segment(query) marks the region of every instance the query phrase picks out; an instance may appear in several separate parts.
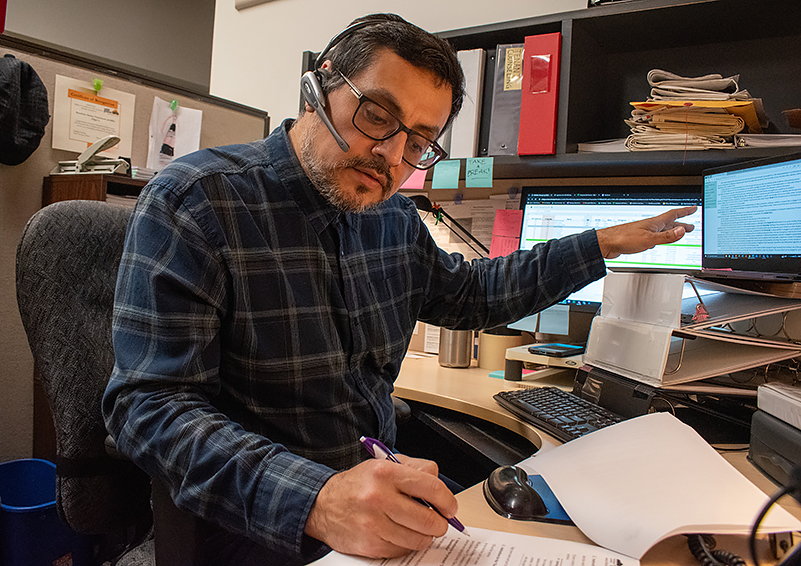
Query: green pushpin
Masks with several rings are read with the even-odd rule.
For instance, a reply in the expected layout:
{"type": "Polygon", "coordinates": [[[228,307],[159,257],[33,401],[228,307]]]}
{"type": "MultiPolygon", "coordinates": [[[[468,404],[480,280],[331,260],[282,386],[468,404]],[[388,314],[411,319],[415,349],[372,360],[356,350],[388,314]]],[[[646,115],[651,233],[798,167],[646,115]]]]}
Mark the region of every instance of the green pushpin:
{"type": "Polygon", "coordinates": [[[176,112],[178,105],[178,101],[174,99],[174,100],[171,101],[170,107],[172,111],[172,112],[176,112]]]}
{"type": "Polygon", "coordinates": [[[96,93],[102,89],[103,85],[103,80],[99,79],[94,79],[93,82],[93,88],[96,92],[96,93]]]}

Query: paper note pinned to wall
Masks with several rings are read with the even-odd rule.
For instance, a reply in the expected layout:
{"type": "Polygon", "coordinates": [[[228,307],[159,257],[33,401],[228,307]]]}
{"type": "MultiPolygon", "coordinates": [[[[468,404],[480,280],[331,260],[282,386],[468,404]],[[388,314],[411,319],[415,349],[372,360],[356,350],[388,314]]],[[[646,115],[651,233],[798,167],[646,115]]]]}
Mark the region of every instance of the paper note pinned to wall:
{"type": "Polygon", "coordinates": [[[513,210],[501,209],[496,211],[493,227],[493,237],[496,236],[520,238],[521,233],[522,224],[523,218],[523,210],[513,210]]]}
{"type": "Polygon", "coordinates": [[[461,160],[445,160],[436,164],[434,169],[432,181],[432,189],[457,189],[459,185],[459,177],[461,160]]]}
{"type": "Polygon", "coordinates": [[[493,185],[493,173],[494,157],[484,157],[482,158],[470,158],[466,159],[466,168],[465,179],[466,187],[471,188],[491,188],[493,185]]]}
{"type": "Polygon", "coordinates": [[[523,215],[521,210],[512,210],[502,209],[496,211],[494,220],[490,250],[490,257],[493,258],[507,255],[519,249],[520,237],[523,215]]]}
{"type": "Polygon", "coordinates": [[[513,238],[493,235],[490,248],[490,258],[502,257],[510,254],[519,249],[519,238],[513,238]]]}

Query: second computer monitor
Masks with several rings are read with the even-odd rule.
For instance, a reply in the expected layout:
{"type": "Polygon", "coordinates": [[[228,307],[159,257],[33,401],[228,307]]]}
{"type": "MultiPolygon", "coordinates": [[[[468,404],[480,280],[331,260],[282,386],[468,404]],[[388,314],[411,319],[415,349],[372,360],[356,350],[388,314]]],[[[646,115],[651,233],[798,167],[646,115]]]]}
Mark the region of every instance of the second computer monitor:
{"type": "MultiPolygon", "coordinates": [[[[521,198],[523,217],[519,249],[530,249],[538,243],[592,229],[598,229],[655,216],[674,208],[697,205],[699,210],[681,221],[694,224],[695,229],[675,244],[660,245],[641,253],[621,256],[605,261],[611,270],[653,270],[669,272],[690,272],[701,269],[701,212],[702,190],[700,186],[667,186],[639,185],[632,187],[587,186],[555,187],[524,187],[521,198]]],[[[603,278],[570,295],[565,303],[571,305],[571,310],[597,311],[603,296],[603,278]]]]}

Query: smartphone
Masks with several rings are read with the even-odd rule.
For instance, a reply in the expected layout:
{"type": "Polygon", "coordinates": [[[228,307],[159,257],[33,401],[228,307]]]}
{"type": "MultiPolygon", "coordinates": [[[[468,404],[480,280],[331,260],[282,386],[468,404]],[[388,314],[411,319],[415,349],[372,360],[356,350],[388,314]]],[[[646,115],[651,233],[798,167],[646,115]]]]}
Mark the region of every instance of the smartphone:
{"type": "Polygon", "coordinates": [[[533,354],[543,355],[553,357],[565,357],[577,355],[583,353],[586,348],[582,345],[575,345],[559,343],[543,343],[531,345],[528,349],[529,352],[533,354]]]}

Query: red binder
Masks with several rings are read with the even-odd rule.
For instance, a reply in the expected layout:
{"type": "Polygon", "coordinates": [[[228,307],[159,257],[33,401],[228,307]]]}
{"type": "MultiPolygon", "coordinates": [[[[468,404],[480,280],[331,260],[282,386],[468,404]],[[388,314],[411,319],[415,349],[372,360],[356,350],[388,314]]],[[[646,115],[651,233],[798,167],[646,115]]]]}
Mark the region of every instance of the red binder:
{"type": "Polygon", "coordinates": [[[518,155],[554,154],[556,147],[556,131],[561,42],[561,33],[553,33],[525,37],[523,79],[518,146],[518,155]]]}

